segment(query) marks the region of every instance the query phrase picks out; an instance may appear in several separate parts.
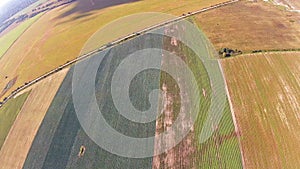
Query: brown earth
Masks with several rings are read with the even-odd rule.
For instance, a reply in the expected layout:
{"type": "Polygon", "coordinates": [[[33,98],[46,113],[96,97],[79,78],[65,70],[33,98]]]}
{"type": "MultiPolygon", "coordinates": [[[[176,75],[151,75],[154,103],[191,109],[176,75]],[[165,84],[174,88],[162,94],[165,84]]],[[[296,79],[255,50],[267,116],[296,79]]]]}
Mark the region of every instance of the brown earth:
{"type": "MultiPolygon", "coordinates": [[[[189,168],[193,168],[193,160],[192,156],[195,152],[196,147],[193,145],[194,137],[194,133],[192,128],[192,131],[176,146],[163,154],[159,155],[153,157],[153,169],[170,168],[180,168],[184,167],[189,168]]],[[[168,93],[167,89],[167,85],[164,84],[163,89],[164,94],[163,95],[164,104],[163,107],[163,112],[164,118],[162,118],[156,122],[156,135],[160,134],[163,131],[169,131],[173,124],[176,119],[175,117],[175,113],[173,109],[174,99],[178,99],[172,94],[168,93]]],[[[154,148],[155,154],[160,150],[162,150],[165,146],[169,145],[173,145],[175,140],[176,134],[174,133],[174,139],[164,140],[160,140],[156,136],[155,142],[155,146],[154,148]]],[[[180,126],[184,128],[186,126],[180,126]]]]}
{"type": "Polygon", "coordinates": [[[282,53],[252,54],[229,59],[222,60],[222,64],[225,74],[233,107],[241,137],[240,138],[245,164],[245,168],[297,168],[300,164],[300,122],[300,78],[299,74],[300,68],[300,52],[290,52],[282,53]]]}
{"type": "Polygon", "coordinates": [[[298,21],[300,20],[300,13],[290,12],[279,8],[272,4],[260,1],[256,2],[241,1],[232,5],[203,13],[196,16],[196,19],[201,28],[213,44],[217,50],[225,47],[241,50],[245,52],[255,50],[286,49],[299,48],[300,40],[300,25],[298,21]]]}
{"type": "MultiPolygon", "coordinates": [[[[172,130],[172,134],[174,135],[174,138],[166,140],[160,140],[156,137],[154,150],[156,155],[158,151],[164,149],[164,147],[170,145],[174,145],[174,147],[166,152],[160,155],[153,157],[153,169],[170,168],[195,168],[194,159],[194,155],[197,149],[194,143],[195,139],[195,135],[194,128],[192,128],[185,138],[183,138],[179,144],[175,146],[175,140],[176,134],[174,130],[172,130]]],[[[179,113],[183,114],[182,115],[182,122],[179,129],[174,129],[179,131],[188,127],[184,123],[188,122],[192,123],[192,119],[187,115],[190,113],[184,112],[186,103],[190,102],[190,100],[180,100],[180,96],[187,94],[182,92],[188,89],[183,89],[188,86],[184,80],[179,78],[178,81],[181,85],[182,88],[178,89],[179,86],[177,86],[171,82],[167,77],[162,76],[161,80],[163,84],[162,85],[163,97],[162,95],[163,104],[162,113],[162,117],[156,121],[156,136],[161,133],[166,131],[171,132],[171,127],[177,118],[179,113]],[[179,103],[180,101],[180,110],[175,109],[176,104],[178,107],[179,103]]],[[[180,49],[177,41],[175,37],[164,39],[165,44],[165,48],[179,55],[184,59],[182,52],[179,52],[180,49]]],[[[163,59],[161,63],[162,67],[167,66],[172,66],[176,67],[178,63],[172,60],[163,59]]],[[[175,33],[181,32],[179,27],[176,25],[165,29],[165,31],[173,32],[175,36],[175,33]]],[[[181,71],[179,68],[177,71],[181,71]]]]}

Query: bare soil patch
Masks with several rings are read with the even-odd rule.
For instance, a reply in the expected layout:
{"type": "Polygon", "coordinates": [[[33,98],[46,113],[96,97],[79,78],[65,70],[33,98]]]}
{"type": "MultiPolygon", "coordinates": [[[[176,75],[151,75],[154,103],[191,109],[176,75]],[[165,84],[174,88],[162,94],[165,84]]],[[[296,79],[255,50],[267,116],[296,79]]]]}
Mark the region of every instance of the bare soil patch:
{"type": "Polygon", "coordinates": [[[17,77],[14,78],[7,83],[7,84],[0,94],[0,98],[14,85],[17,80],[17,77]]]}

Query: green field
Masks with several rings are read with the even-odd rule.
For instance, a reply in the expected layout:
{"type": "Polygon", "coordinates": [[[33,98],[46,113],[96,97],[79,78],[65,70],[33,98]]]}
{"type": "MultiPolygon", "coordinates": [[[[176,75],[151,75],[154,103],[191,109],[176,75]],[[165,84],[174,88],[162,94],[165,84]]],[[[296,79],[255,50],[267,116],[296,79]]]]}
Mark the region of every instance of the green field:
{"type": "Polygon", "coordinates": [[[15,28],[0,38],[0,59],[6,52],[14,43],[33,23],[42,15],[38,15],[34,17],[25,21],[15,28]]]}
{"type": "MultiPolygon", "coordinates": [[[[241,154],[239,149],[238,136],[235,130],[229,105],[227,100],[223,111],[223,115],[220,123],[216,126],[216,130],[213,134],[205,143],[199,144],[200,131],[202,131],[203,125],[207,118],[207,114],[209,107],[211,104],[210,99],[212,96],[212,92],[210,88],[210,84],[207,74],[206,76],[202,74],[198,76],[197,80],[199,85],[206,90],[207,99],[204,97],[200,99],[202,101],[200,102],[201,108],[198,117],[195,124],[195,142],[197,149],[194,157],[196,160],[196,164],[197,168],[242,168],[241,154]]],[[[189,65],[190,63],[193,68],[197,78],[197,72],[205,72],[204,65],[198,60],[191,59],[191,60],[188,59],[189,65]]],[[[192,52],[187,55],[191,56],[192,52]]],[[[192,56],[187,58],[193,58],[192,56]]],[[[203,89],[199,89],[200,91],[203,89]]]]}
{"type": "MultiPolygon", "coordinates": [[[[199,101],[200,109],[194,127],[194,131],[190,132],[185,139],[170,151],[154,158],[154,164],[155,168],[242,168],[242,163],[238,140],[235,130],[227,99],[223,112],[223,116],[214,133],[208,140],[203,143],[199,140],[203,126],[208,116],[208,111],[211,104],[212,91],[209,77],[202,60],[189,48],[180,42],[178,42],[178,47],[170,45],[171,38],[166,38],[164,42],[164,49],[171,51],[175,51],[176,55],[181,57],[193,72],[196,79],[199,91],[201,92],[199,101]],[[201,94],[203,90],[207,94],[201,94]],[[193,144],[189,144],[191,140],[193,144]],[[174,155],[174,158],[170,158],[174,155]]],[[[171,78],[162,73],[161,86],[164,82],[168,86],[168,90],[171,94],[174,103],[170,110],[173,110],[174,118],[175,119],[179,111],[181,101],[178,93],[179,91],[178,87],[171,78]]],[[[177,64],[166,60],[162,66],[172,66],[177,64]]],[[[189,82],[183,81],[183,86],[190,86],[189,82]]],[[[212,49],[208,49],[212,58],[214,57],[212,49]]],[[[160,119],[162,124],[166,123],[165,119],[160,119]]],[[[185,37],[189,36],[189,32],[187,32],[185,37]]],[[[178,73],[182,70],[177,69],[178,73]]],[[[207,46],[210,46],[207,40],[207,46]]],[[[216,63],[217,59],[213,62],[216,63]]]]}
{"type": "Polygon", "coordinates": [[[23,94],[18,97],[11,100],[3,106],[0,110],[0,148],[1,148],[8,134],[10,129],[12,126],[14,122],[24,103],[30,92],[28,92],[23,94]]]}
{"type": "MultiPolygon", "coordinates": [[[[227,103],[223,113],[223,117],[218,127],[218,130],[214,134],[208,141],[203,144],[198,145],[198,149],[200,156],[198,156],[197,165],[200,168],[242,168],[242,165],[240,149],[238,143],[237,135],[235,132],[234,125],[232,119],[231,113],[228,102],[227,103]]],[[[198,120],[203,122],[203,118],[198,120]]]]}

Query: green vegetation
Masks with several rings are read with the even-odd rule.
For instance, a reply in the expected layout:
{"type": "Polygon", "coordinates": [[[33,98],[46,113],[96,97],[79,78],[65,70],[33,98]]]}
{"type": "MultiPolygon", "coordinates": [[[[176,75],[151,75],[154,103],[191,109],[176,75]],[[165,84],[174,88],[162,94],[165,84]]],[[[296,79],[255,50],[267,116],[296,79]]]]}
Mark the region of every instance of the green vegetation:
{"type": "MultiPolygon", "coordinates": [[[[237,133],[235,133],[234,125],[232,120],[231,111],[230,112],[228,100],[224,109],[223,116],[220,123],[217,127],[218,127],[213,136],[208,139],[205,143],[198,145],[198,158],[196,162],[199,168],[232,168],[236,169],[238,168],[242,168],[242,162],[237,133]]],[[[198,127],[200,122],[204,123],[202,122],[206,119],[202,117],[197,120],[196,128],[198,127]]]]}
{"type": "Polygon", "coordinates": [[[5,104],[0,110],[0,148],[1,148],[9,132],[9,131],[13,124],[17,116],[20,111],[30,92],[28,92],[21,95],[16,98],[12,99],[5,104]]]}
{"type": "Polygon", "coordinates": [[[0,39],[0,59],[6,52],[14,43],[33,23],[42,15],[38,15],[34,17],[20,24],[20,25],[9,32],[2,37],[0,39]]]}
{"type": "MultiPolygon", "coordinates": [[[[197,148],[194,155],[192,155],[195,161],[197,168],[242,168],[242,163],[237,134],[235,130],[229,105],[227,99],[223,112],[223,116],[218,126],[213,126],[217,129],[210,138],[205,142],[201,144],[200,143],[199,139],[204,123],[207,119],[207,113],[211,104],[212,90],[210,84],[210,80],[207,71],[204,66],[201,60],[195,54],[192,50],[187,48],[183,45],[184,58],[193,72],[196,79],[199,87],[199,91],[203,91],[207,94],[201,93],[200,97],[200,111],[197,119],[195,125],[195,137],[194,143],[197,148]]],[[[211,62],[219,62],[216,60],[211,60],[211,62]]],[[[208,41],[205,43],[210,44],[210,42],[208,41]]],[[[207,50],[213,50],[212,48],[207,50]]]]}

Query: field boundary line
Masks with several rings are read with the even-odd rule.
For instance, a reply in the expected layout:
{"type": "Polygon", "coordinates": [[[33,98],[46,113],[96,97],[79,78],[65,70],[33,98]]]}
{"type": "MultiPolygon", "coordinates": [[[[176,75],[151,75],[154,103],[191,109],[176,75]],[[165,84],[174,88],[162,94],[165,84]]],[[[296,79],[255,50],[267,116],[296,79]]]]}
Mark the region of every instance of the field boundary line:
{"type": "MultiPolygon", "coordinates": [[[[16,38],[18,39],[15,39],[9,47],[3,54],[4,55],[0,56],[0,60],[5,56],[12,47],[21,37],[23,35],[31,28],[29,27],[33,27],[31,26],[36,23],[45,13],[42,13],[40,17],[39,15],[38,18],[28,27],[16,38]]],[[[11,31],[7,32],[8,33],[11,31]]],[[[19,24],[18,26],[20,26],[19,24]]]]}
{"type": "Polygon", "coordinates": [[[185,12],[182,16],[178,16],[177,18],[154,25],[139,31],[133,33],[124,37],[122,37],[114,41],[108,43],[94,50],[80,56],[44,74],[31,81],[27,82],[22,86],[21,86],[15,90],[1,102],[0,103],[0,108],[9,100],[15,96],[15,95],[29,87],[34,84],[42,80],[47,77],[52,75],[78,62],[102,51],[120,44],[128,40],[146,33],[168,25],[182,20],[195,15],[208,11],[239,2],[241,0],[230,0],[225,2],[213,5],[209,7],[206,7],[199,10],[192,12],[188,12],[186,15],[185,12]]]}
{"type": "Polygon", "coordinates": [[[231,100],[231,96],[230,96],[228,87],[227,83],[223,69],[221,62],[220,58],[219,60],[218,58],[218,63],[220,68],[223,79],[224,80],[225,88],[228,100],[231,113],[233,122],[234,124],[236,134],[238,139],[240,151],[241,153],[242,163],[242,167],[245,168],[245,164],[244,155],[243,151],[240,137],[240,133],[236,118],[234,111],[233,105],[231,100]]]}
{"type": "MultiPolygon", "coordinates": [[[[24,110],[24,106],[27,101],[27,100],[31,94],[31,89],[29,92],[28,90],[29,93],[27,97],[23,103],[23,106],[22,104],[21,108],[18,113],[16,117],[14,122],[12,124],[11,128],[9,130],[9,132],[8,132],[6,137],[0,149],[0,152],[2,152],[2,150],[7,141],[7,139],[6,139],[11,133],[13,129],[18,118],[19,118],[20,112],[24,110]]],[[[27,92],[24,93],[22,94],[25,94],[27,92]]]]}
{"type": "Polygon", "coordinates": [[[250,52],[240,54],[229,57],[221,58],[222,60],[224,59],[228,59],[238,57],[251,56],[259,54],[281,54],[281,53],[285,54],[296,53],[300,53],[300,48],[299,50],[297,49],[293,50],[287,51],[284,50],[272,51],[266,51],[258,52],[254,53],[250,52]]]}
{"type": "Polygon", "coordinates": [[[300,50],[289,51],[285,51],[284,50],[280,51],[269,51],[263,52],[251,53],[247,53],[240,56],[246,55],[250,55],[263,54],[270,54],[285,53],[299,53],[300,51],[300,50]]]}

